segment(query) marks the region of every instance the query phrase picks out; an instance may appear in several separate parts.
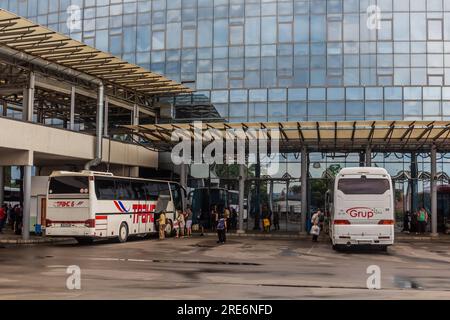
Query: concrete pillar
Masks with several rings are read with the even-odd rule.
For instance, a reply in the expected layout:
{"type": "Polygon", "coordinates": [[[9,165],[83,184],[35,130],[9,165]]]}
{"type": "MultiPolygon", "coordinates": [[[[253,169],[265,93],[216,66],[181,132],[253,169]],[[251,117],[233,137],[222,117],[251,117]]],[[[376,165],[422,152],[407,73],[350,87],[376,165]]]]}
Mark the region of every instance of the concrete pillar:
{"type": "Polygon", "coordinates": [[[430,183],[431,201],[431,235],[434,236],[438,236],[437,229],[437,164],[436,147],[434,144],[431,150],[431,179],[430,183]]]}
{"type": "Polygon", "coordinates": [[[2,206],[4,202],[4,186],[5,188],[4,181],[4,167],[2,166],[0,166],[0,206],[2,206]]]}
{"type": "Polygon", "coordinates": [[[23,240],[28,240],[30,236],[30,220],[31,198],[31,181],[32,165],[25,165],[23,169],[24,173],[23,174],[23,219],[22,236],[23,240]]]}
{"type": "Polygon", "coordinates": [[[365,157],[366,161],[365,162],[366,167],[371,167],[372,165],[372,151],[370,147],[368,147],[366,148],[365,157]]]}
{"type": "Polygon", "coordinates": [[[410,205],[411,213],[414,214],[418,208],[418,171],[417,158],[417,154],[415,153],[411,153],[411,170],[410,191],[411,197],[410,199],[411,203],[410,205]]]}
{"type": "Polygon", "coordinates": [[[184,163],[180,165],[180,183],[182,187],[187,188],[188,176],[188,168],[189,170],[188,164],[184,164],[184,163]]]}
{"type": "MultiPolygon", "coordinates": [[[[239,166],[239,222],[238,233],[245,233],[244,226],[244,207],[245,181],[246,180],[245,173],[245,165],[241,164],[239,166]]],[[[247,208],[248,211],[251,208],[247,208]]]]}
{"type": "Polygon", "coordinates": [[[8,101],[4,100],[2,102],[2,116],[6,117],[7,115],[7,102],[8,101]]]}
{"type": "Polygon", "coordinates": [[[71,92],[70,111],[70,120],[69,129],[71,130],[75,130],[75,107],[76,95],[75,86],[72,86],[71,88],[71,92]]]}
{"type": "Polygon", "coordinates": [[[104,135],[105,137],[109,137],[109,100],[106,96],[105,100],[104,111],[104,135]]]}
{"type": "Polygon", "coordinates": [[[35,84],[35,76],[34,72],[30,72],[27,87],[24,89],[23,106],[22,120],[25,121],[32,121],[33,119],[34,100],[35,84]]]}
{"type": "Polygon", "coordinates": [[[306,233],[306,221],[308,209],[308,201],[307,199],[308,195],[307,191],[308,187],[308,155],[306,147],[303,147],[301,153],[301,214],[300,233],[306,233]]]}

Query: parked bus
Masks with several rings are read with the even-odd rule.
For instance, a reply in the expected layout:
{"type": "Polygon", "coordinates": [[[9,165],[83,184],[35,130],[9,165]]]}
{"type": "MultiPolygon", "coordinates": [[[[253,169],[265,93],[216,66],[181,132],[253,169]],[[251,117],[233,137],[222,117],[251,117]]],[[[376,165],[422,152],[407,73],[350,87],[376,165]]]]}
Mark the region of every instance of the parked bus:
{"type": "Polygon", "coordinates": [[[326,198],[327,206],[326,210],[330,213],[330,235],[334,250],[343,246],[366,245],[377,246],[384,250],[390,245],[394,244],[394,193],[391,178],[386,169],[373,167],[365,168],[357,167],[359,168],[343,168],[335,178],[333,189],[327,192],[326,198]]]}
{"type": "Polygon", "coordinates": [[[93,239],[102,238],[115,238],[120,242],[126,242],[129,236],[136,235],[145,235],[158,232],[158,225],[157,220],[161,212],[165,212],[168,220],[166,227],[166,233],[171,236],[173,232],[173,221],[175,221],[176,210],[183,210],[185,194],[184,190],[178,183],[165,181],[118,177],[108,173],[85,171],[78,173],[72,172],[58,171],[52,173],[49,178],[47,195],[46,226],[45,232],[47,236],[54,236],[75,237],[79,243],[91,243],[93,239]]]}

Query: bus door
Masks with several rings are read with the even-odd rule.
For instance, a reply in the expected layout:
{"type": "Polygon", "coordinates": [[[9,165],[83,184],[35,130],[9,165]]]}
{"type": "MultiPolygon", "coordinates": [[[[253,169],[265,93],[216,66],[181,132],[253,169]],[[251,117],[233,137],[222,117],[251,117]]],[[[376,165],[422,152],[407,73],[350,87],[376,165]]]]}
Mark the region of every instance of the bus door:
{"type": "Polygon", "coordinates": [[[150,217],[149,210],[150,204],[146,200],[145,182],[139,181],[132,181],[131,184],[133,189],[136,196],[135,199],[136,199],[133,205],[133,213],[134,211],[133,221],[137,229],[136,233],[142,234],[150,232],[150,217]]]}

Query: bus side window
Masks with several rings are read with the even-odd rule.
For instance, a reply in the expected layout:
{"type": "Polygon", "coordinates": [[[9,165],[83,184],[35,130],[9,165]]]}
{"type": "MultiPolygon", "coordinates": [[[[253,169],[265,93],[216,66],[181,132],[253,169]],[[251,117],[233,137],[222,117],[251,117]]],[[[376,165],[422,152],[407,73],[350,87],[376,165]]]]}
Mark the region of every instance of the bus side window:
{"type": "Polygon", "coordinates": [[[144,201],[146,199],[145,184],[142,182],[137,181],[133,181],[132,184],[132,188],[136,196],[136,200],[144,201]]]}
{"type": "Polygon", "coordinates": [[[136,198],[136,197],[132,188],[131,189],[131,184],[129,180],[116,180],[117,198],[119,200],[132,200],[136,198]]]}
{"type": "Polygon", "coordinates": [[[95,188],[97,199],[98,200],[112,200],[116,199],[116,191],[115,187],[114,180],[106,178],[100,178],[96,177],[95,180],[95,188]]]}
{"type": "Polygon", "coordinates": [[[177,184],[171,183],[171,188],[173,199],[175,210],[183,210],[183,206],[182,193],[181,187],[177,184]]]}

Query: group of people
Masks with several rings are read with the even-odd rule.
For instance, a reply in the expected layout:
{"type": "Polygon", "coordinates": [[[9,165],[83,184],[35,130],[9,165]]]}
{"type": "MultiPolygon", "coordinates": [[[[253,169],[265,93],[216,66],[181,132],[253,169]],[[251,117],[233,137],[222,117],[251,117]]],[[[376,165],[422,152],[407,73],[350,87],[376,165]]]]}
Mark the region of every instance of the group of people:
{"type": "MultiPolygon", "coordinates": [[[[176,233],[176,238],[185,237],[185,236],[190,237],[192,236],[192,218],[193,214],[191,209],[189,205],[188,205],[185,211],[177,210],[177,214],[175,220],[172,225],[176,233]]],[[[158,221],[159,225],[159,239],[164,239],[166,230],[167,223],[167,219],[166,215],[163,211],[159,217],[158,221]]]]}
{"type": "Polygon", "coordinates": [[[279,219],[280,221],[279,216],[280,218],[279,212],[272,212],[272,211],[267,204],[263,204],[261,213],[262,219],[262,223],[264,232],[269,232],[273,225],[273,227],[275,231],[280,230],[279,219]]]}
{"type": "Polygon", "coordinates": [[[312,215],[311,220],[311,227],[310,234],[313,236],[312,239],[313,242],[317,242],[321,231],[325,229],[326,223],[325,224],[326,217],[324,211],[323,213],[321,209],[319,209],[312,215]]]}
{"type": "Polygon", "coordinates": [[[414,232],[417,234],[425,234],[430,218],[428,211],[423,207],[412,213],[408,210],[405,212],[404,217],[403,229],[402,232],[407,232],[405,233],[414,232]]]}
{"type": "Polygon", "coordinates": [[[10,226],[11,230],[13,230],[15,234],[21,234],[22,226],[22,222],[23,212],[21,207],[18,203],[14,206],[5,204],[0,207],[0,233],[2,233],[6,226],[10,226]]]}

